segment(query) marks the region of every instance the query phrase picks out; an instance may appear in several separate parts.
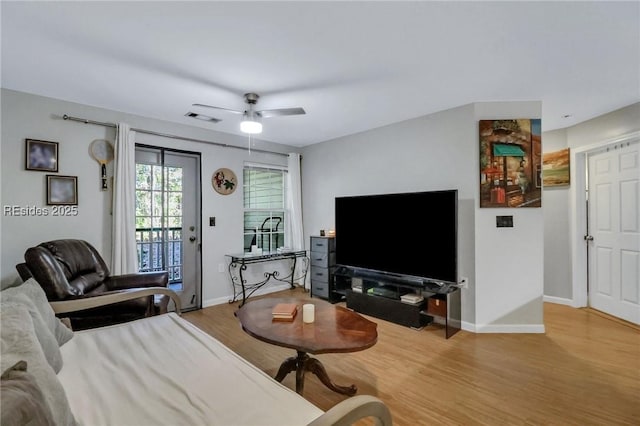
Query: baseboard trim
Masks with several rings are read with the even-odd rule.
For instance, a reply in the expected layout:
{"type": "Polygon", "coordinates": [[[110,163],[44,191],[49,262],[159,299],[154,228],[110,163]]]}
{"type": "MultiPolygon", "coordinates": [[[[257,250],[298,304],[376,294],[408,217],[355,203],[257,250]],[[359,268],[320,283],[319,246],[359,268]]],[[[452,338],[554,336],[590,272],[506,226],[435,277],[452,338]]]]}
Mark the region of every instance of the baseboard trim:
{"type": "Polygon", "coordinates": [[[564,305],[574,307],[574,301],[571,299],[563,298],[552,296],[545,296],[547,295],[543,296],[543,301],[546,302],[564,305]]]}
{"type": "MultiPolygon", "coordinates": [[[[271,286],[257,290],[252,296],[256,296],[268,294],[284,290],[290,289],[290,284],[279,284],[277,285],[271,286]]],[[[233,295],[226,296],[204,300],[201,306],[204,308],[221,304],[228,303],[233,297],[233,295]]],[[[242,300],[242,297],[240,296],[239,300],[242,300]]]]}
{"type": "Polygon", "coordinates": [[[462,321],[461,325],[461,329],[467,331],[475,333],[545,333],[545,329],[544,325],[506,324],[495,324],[477,325],[473,323],[462,321]]]}
{"type": "Polygon", "coordinates": [[[476,333],[476,328],[475,324],[469,322],[463,321],[461,323],[461,329],[467,331],[476,333]]]}
{"type": "Polygon", "coordinates": [[[232,296],[227,296],[223,297],[215,298],[204,300],[203,299],[202,308],[206,308],[208,307],[222,304],[227,303],[231,300],[232,296]]]}
{"type": "Polygon", "coordinates": [[[482,325],[475,325],[475,333],[534,333],[541,334],[545,333],[545,328],[544,324],[486,324],[482,325]]]}

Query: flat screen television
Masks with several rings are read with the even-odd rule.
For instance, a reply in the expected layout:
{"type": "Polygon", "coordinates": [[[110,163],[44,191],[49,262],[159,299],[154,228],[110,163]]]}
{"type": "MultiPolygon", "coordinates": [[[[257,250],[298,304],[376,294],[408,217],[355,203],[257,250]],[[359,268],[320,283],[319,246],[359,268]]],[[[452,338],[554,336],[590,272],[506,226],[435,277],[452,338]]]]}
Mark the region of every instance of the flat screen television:
{"type": "Polygon", "coordinates": [[[339,197],[335,198],[336,263],[340,266],[352,267],[384,274],[390,274],[451,283],[457,283],[457,190],[438,191],[339,197]]]}

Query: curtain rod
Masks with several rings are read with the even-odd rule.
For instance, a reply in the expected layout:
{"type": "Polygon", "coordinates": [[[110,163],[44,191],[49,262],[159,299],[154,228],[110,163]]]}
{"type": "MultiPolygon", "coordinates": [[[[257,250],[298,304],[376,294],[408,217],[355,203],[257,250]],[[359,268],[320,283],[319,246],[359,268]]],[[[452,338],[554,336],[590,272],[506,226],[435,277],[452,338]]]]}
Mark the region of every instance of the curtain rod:
{"type": "MultiPolygon", "coordinates": [[[[131,128],[131,130],[140,133],[157,136],[168,138],[188,141],[205,143],[227,148],[241,149],[247,151],[250,149],[244,147],[226,144],[199,139],[158,132],[135,128],[131,128]]],[[[102,122],[70,116],[65,114],[61,117],[65,120],[80,122],[86,124],[90,124],[113,128],[118,128],[115,123],[102,122]]],[[[272,151],[251,148],[251,151],[262,153],[273,154],[288,157],[289,154],[272,151]]]]}

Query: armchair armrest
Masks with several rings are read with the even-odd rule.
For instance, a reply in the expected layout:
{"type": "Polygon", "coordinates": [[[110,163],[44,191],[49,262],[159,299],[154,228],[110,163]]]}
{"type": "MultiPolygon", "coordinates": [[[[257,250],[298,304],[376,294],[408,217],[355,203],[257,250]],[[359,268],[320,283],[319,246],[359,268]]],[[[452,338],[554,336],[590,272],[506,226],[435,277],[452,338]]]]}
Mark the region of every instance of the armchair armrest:
{"type": "Polygon", "coordinates": [[[352,397],[339,403],[309,424],[308,426],[346,426],[351,425],[360,419],[372,417],[377,426],[392,426],[392,421],[391,414],[388,408],[382,401],[375,397],[367,395],[361,395],[352,397]]]}
{"type": "Polygon", "coordinates": [[[145,272],[121,275],[111,276],[104,282],[107,288],[111,290],[121,290],[133,288],[160,287],[167,287],[168,281],[168,273],[164,271],[157,272],[145,272]]]}
{"type": "Polygon", "coordinates": [[[113,291],[105,292],[99,295],[82,297],[60,301],[54,301],[48,302],[56,314],[73,312],[107,305],[157,294],[163,294],[167,295],[174,301],[176,313],[181,316],[181,303],[177,294],[172,290],[162,287],[150,287],[146,288],[137,288],[113,291]]]}

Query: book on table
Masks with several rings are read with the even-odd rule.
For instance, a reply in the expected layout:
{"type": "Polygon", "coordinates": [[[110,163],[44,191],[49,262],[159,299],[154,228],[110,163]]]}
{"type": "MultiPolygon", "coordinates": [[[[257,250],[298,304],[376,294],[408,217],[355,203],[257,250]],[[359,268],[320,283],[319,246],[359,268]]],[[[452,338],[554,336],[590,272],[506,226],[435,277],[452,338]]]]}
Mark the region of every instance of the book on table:
{"type": "Polygon", "coordinates": [[[415,294],[408,294],[400,296],[401,302],[411,304],[417,304],[415,305],[422,303],[424,299],[423,296],[415,294]]]}
{"type": "Polygon", "coordinates": [[[292,320],[295,316],[297,312],[297,305],[294,303],[280,303],[273,307],[272,314],[273,320],[292,320]]]}

